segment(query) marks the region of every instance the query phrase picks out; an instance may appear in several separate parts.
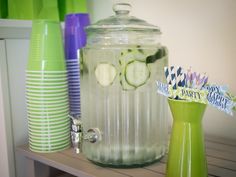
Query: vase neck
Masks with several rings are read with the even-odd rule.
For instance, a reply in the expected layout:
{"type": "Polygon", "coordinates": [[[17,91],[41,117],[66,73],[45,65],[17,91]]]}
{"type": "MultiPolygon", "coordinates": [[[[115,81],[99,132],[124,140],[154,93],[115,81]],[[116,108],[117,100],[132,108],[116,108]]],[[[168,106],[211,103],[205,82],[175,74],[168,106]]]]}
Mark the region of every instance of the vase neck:
{"type": "Polygon", "coordinates": [[[194,102],[190,102],[182,100],[177,100],[169,99],[168,101],[169,103],[173,118],[174,121],[177,122],[182,122],[197,123],[201,123],[205,111],[206,105],[204,104],[194,102]]]}

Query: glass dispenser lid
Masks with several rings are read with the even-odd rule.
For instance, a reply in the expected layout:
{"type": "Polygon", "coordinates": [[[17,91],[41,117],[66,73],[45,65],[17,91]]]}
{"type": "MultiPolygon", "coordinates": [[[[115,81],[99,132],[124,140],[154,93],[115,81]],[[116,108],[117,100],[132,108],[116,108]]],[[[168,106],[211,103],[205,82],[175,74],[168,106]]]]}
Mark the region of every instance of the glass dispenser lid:
{"type": "Polygon", "coordinates": [[[88,33],[91,32],[101,32],[105,33],[107,31],[139,31],[148,32],[152,31],[153,32],[160,33],[160,31],[159,27],[152,25],[143,20],[137,18],[129,15],[129,13],[131,9],[131,5],[127,3],[118,3],[113,5],[113,10],[115,13],[115,15],[99,21],[94,24],[89,26],[86,30],[88,33]]]}

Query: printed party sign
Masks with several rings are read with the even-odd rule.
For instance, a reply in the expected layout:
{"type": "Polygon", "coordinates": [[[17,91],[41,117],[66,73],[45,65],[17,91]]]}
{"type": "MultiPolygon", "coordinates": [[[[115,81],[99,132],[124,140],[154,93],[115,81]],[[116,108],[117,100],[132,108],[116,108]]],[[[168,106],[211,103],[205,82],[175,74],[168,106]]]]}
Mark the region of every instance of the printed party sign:
{"type": "Polygon", "coordinates": [[[167,97],[175,99],[179,99],[197,102],[210,105],[222,111],[223,111],[232,116],[234,111],[236,110],[236,98],[227,92],[228,88],[225,86],[220,86],[213,84],[214,85],[207,84],[209,78],[205,74],[203,75],[199,74],[195,72],[191,72],[191,68],[185,72],[182,67],[176,67],[172,66],[169,68],[165,67],[164,70],[167,81],[168,84],[157,81],[157,92],[167,97]]]}

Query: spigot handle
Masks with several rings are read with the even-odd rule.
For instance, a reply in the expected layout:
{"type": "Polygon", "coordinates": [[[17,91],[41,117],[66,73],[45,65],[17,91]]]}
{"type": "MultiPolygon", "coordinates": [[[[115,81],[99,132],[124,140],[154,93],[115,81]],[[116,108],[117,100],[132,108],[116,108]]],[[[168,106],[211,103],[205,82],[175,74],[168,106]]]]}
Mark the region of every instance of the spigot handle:
{"type": "Polygon", "coordinates": [[[91,128],[91,130],[90,128],[84,136],[83,140],[87,141],[91,143],[95,143],[101,140],[101,133],[99,129],[97,128],[91,128]]]}

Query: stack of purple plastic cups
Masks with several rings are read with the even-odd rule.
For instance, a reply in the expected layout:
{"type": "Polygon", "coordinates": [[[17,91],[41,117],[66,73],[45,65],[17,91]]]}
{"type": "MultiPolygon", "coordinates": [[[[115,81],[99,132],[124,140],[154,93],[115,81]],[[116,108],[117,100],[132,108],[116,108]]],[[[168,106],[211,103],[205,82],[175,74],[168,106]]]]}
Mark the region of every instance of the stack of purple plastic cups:
{"type": "Polygon", "coordinates": [[[80,117],[81,113],[80,94],[80,51],[86,44],[86,38],[85,27],[89,25],[90,24],[89,15],[84,13],[82,14],[70,14],[66,15],[65,22],[65,50],[66,60],[68,75],[69,97],[70,111],[70,115],[72,115],[76,117],[80,117]]]}

